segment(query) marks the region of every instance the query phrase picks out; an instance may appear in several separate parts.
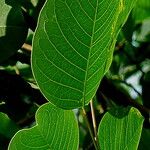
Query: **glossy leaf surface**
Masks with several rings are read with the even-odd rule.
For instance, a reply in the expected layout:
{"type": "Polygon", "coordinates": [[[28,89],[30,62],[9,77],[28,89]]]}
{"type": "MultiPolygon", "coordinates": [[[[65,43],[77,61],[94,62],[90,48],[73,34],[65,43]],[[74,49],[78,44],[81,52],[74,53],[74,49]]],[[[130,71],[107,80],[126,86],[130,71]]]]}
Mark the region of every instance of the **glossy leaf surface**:
{"type": "Polygon", "coordinates": [[[9,150],[77,150],[78,148],[78,141],[79,137],[78,132],[78,127],[76,119],[74,113],[71,111],[65,111],[61,109],[56,107],[49,103],[45,104],[46,105],[41,106],[37,112],[36,117],[37,124],[33,128],[21,130],[15,135],[10,143],[9,148],[9,150]]]}
{"type": "Polygon", "coordinates": [[[135,2],[135,0],[87,0],[64,0],[66,1],[58,0],[49,0],[45,5],[42,11],[40,16],[38,26],[35,35],[33,44],[32,63],[33,70],[35,78],[42,92],[49,101],[58,106],[66,109],[70,109],[85,106],[83,105],[88,104],[95,94],[100,82],[100,81],[109,68],[112,60],[112,55],[114,47],[118,33],[121,27],[124,23],[127,17],[135,2]]]}
{"type": "Polygon", "coordinates": [[[143,118],[137,109],[133,108],[132,107],[128,113],[126,109],[127,108],[118,108],[120,109],[115,109],[105,114],[103,118],[99,127],[98,135],[99,139],[100,145],[101,150],[137,150],[142,130],[143,121],[144,119],[143,118]]]}

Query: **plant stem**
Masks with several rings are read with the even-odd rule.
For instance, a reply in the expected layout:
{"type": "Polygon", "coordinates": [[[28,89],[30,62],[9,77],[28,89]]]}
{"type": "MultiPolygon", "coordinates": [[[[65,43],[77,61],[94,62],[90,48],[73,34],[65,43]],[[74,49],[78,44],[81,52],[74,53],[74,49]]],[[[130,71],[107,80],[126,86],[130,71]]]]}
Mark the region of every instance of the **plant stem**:
{"type": "Polygon", "coordinates": [[[95,137],[96,142],[98,140],[97,137],[97,129],[96,122],[94,109],[93,105],[93,101],[91,99],[90,104],[91,111],[92,119],[93,126],[95,137]]]}
{"type": "Polygon", "coordinates": [[[95,148],[97,150],[99,150],[98,145],[97,147],[96,141],[92,132],[91,127],[88,120],[86,112],[84,108],[82,108],[84,117],[89,131],[91,137],[95,148]]]}
{"type": "Polygon", "coordinates": [[[24,43],[22,47],[22,49],[27,50],[25,51],[31,52],[32,50],[32,46],[26,43],[24,43]]]}

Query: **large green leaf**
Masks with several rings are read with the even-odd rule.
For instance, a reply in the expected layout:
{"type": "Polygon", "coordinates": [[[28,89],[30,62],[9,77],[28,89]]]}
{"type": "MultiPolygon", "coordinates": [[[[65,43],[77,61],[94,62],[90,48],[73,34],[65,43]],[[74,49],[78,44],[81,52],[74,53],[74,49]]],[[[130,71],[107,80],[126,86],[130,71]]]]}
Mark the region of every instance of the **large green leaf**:
{"type": "Polygon", "coordinates": [[[27,34],[27,27],[23,17],[22,12],[20,6],[16,4],[13,0],[0,0],[0,11],[1,9],[0,18],[0,62],[4,61],[5,60],[15,53],[23,44],[26,38],[27,34]]]}
{"type": "Polygon", "coordinates": [[[39,108],[36,115],[37,124],[33,128],[21,130],[15,135],[11,141],[8,149],[11,150],[77,150],[79,141],[78,142],[79,135],[77,122],[74,113],[71,111],[66,110],[66,111],[56,107],[49,103],[47,103],[39,108]]]}
{"type": "Polygon", "coordinates": [[[117,108],[119,109],[114,109],[108,113],[106,113],[101,122],[99,126],[98,136],[99,138],[100,146],[101,150],[137,150],[142,130],[143,121],[144,119],[143,118],[137,109],[133,108],[132,107],[128,113],[126,109],[127,108],[117,108]]]}
{"type": "Polygon", "coordinates": [[[43,9],[39,18],[38,26],[34,37],[32,58],[32,62],[33,72],[36,80],[42,92],[48,100],[58,106],[66,109],[70,109],[83,106],[88,103],[94,96],[99,85],[100,81],[109,68],[112,60],[112,55],[117,36],[119,31],[121,27],[124,23],[127,17],[135,2],[135,0],[63,0],[48,0],[43,9]]]}

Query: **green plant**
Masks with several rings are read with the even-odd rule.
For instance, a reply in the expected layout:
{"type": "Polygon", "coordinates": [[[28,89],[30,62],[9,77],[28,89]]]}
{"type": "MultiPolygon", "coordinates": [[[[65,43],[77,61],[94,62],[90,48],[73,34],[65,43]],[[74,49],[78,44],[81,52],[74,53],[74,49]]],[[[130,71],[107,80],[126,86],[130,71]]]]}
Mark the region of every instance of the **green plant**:
{"type": "Polygon", "coordinates": [[[32,0],[34,1],[1,0],[0,5],[2,12],[0,15],[0,66],[0,137],[0,149],[18,150],[73,150],[82,149],[121,150],[126,149],[133,150],[148,149],[148,142],[150,138],[149,123],[149,116],[150,110],[149,99],[150,67],[149,69],[150,39],[149,33],[150,17],[149,11],[150,7],[150,3],[145,0],[50,0],[32,0]],[[141,82],[136,85],[135,80],[141,82]],[[138,90],[139,85],[142,91],[138,90]],[[136,79],[132,79],[133,75],[136,79]]]}

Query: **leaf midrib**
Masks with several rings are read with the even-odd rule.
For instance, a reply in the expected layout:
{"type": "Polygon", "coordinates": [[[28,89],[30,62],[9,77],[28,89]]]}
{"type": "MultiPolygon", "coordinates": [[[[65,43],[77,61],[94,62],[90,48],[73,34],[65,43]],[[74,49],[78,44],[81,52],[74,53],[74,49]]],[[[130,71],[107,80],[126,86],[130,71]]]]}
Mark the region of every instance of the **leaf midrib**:
{"type": "Polygon", "coordinates": [[[87,81],[87,77],[89,65],[89,62],[90,58],[89,60],[90,56],[93,43],[94,33],[95,29],[95,25],[97,16],[97,13],[99,2],[98,0],[97,0],[96,4],[97,2],[95,9],[95,13],[93,23],[92,33],[91,36],[92,34],[90,44],[89,55],[88,56],[86,69],[85,76],[84,86],[83,95],[83,107],[85,104],[85,98],[86,92],[85,94],[86,90],[86,86],[87,82],[85,81],[87,81]]]}

